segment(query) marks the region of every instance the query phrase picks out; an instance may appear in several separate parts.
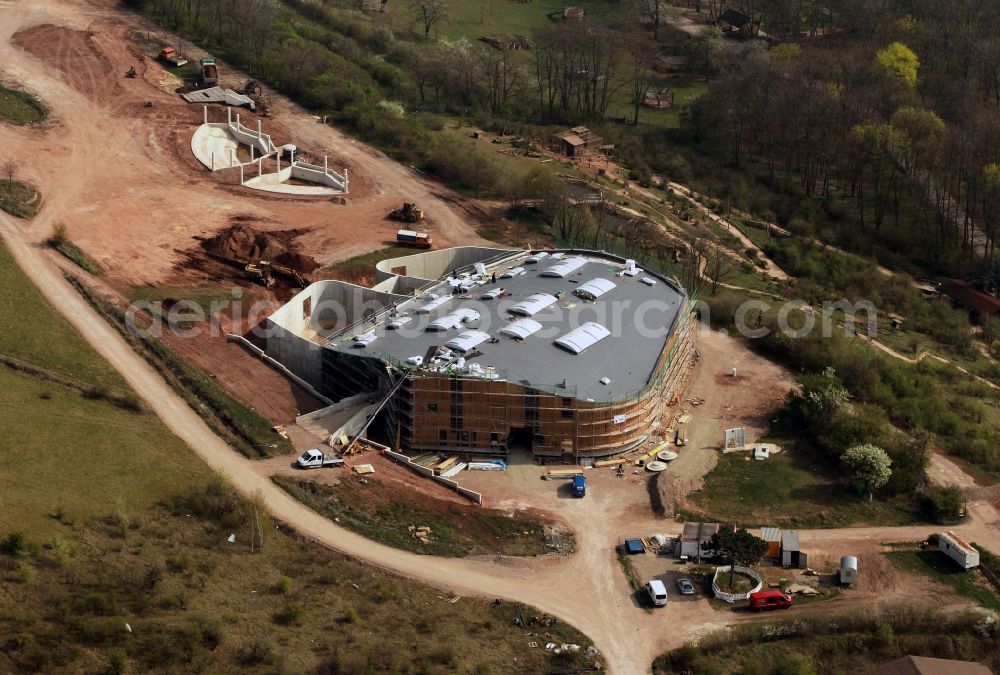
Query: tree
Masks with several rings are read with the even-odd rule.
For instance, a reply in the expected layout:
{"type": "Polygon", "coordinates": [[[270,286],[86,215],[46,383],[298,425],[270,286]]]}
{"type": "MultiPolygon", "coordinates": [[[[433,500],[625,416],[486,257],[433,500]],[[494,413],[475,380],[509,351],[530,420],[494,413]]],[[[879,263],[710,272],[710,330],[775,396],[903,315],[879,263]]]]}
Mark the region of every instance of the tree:
{"type": "Polygon", "coordinates": [[[655,46],[647,41],[634,38],[629,45],[629,50],[632,61],[632,66],[630,74],[631,91],[633,107],[633,124],[638,125],[640,108],[644,101],[650,81],[650,76],[652,61],[655,56],[655,46]]]}
{"type": "Polygon", "coordinates": [[[417,18],[422,24],[425,38],[428,38],[431,30],[442,24],[450,23],[450,9],[448,0],[416,0],[417,18]]]}
{"type": "Polygon", "coordinates": [[[730,573],[730,587],[733,583],[734,566],[750,567],[758,563],[768,549],[768,543],[744,529],[734,531],[721,531],[712,535],[708,548],[716,552],[717,556],[731,566],[730,573]]]}
{"type": "Polygon", "coordinates": [[[910,89],[916,89],[917,79],[920,62],[916,54],[907,46],[899,42],[893,42],[885,48],[880,50],[876,54],[877,63],[884,69],[897,77],[910,89]]]}
{"type": "Polygon", "coordinates": [[[810,378],[804,384],[802,395],[803,405],[803,416],[810,425],[825,424],[833,414],[849,401],[849,393],[842,385],[840,380],[836,375],[836,370],[828,366],[821,375],[810,378]]]}
{"type": "Polygon", "coordinates": [[[719,72],[723,67],[728,55],[723,39],[718,29],[714,26],[706,26],[695,36],[691,50],[692,70],[699,72],[708,80],[719,72]]]}
{"type": "Polygon", "coordinates": [[[635,0],[638,9],[648,17],[653,29],[653,36],[654,40],[658,40],[658,32],[662,21],[665,5],[667,4],[665,0],[635,0]]]}
{"type": "Polygon", "coordinates": [[[873,492],[886,484],[892,474],[891,467],[892,462],[888,454],[881,448],[871,444],[862,444],[849,447],[841,457],[842,466],[852,480],[865,492],[869,492],[869,501],[873,500],[873,492]]]}
{"type": "Polygon", "coordinates": [[[721,247],[717,245],[713,245],[705,263],[704,275],[711,282],[710,295],[713,297],[717,295],[719,287],[723,280],[733,269],[730,259],[723,251],[721,247]]]}
{"type": "Polygon", "coordinates": [[[9,159],[4,162],[3,171],[7,177],[8,184],[12,184],[14,180],[14,176],[16,175],[18,168],[16,161],[12,159],[9,159]]]}

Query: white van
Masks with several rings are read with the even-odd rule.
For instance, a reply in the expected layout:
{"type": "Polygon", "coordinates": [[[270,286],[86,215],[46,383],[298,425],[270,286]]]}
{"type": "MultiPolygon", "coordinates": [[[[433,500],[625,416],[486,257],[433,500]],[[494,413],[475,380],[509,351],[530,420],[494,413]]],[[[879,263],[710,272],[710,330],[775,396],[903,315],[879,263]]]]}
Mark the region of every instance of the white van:
{"type": "Polygon", "coordinates": [[[648,582],[647,587],[647,591],[655,607],[656,606],[666,606],[668,602],[667,590],[663,582],[655,579],[648,582]]]}

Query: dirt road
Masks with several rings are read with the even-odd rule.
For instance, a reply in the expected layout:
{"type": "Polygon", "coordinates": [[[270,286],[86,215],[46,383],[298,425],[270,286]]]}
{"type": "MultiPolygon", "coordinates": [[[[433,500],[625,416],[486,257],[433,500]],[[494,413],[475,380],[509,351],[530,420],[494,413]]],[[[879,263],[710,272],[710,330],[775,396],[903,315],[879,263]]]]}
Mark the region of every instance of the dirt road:
{"type": "MultiPolygon", "coordinates": [[[[552,509],[576,527],[577,552],[574,556],[533,559],[442,559],[420,556],[380,545],[339,527],[290,498],[223,442],[65,281],[47,251],[37,243],[53,223],[95,207],[95,189],[112,190],[102,203],[115,205],[113,180],[124,180],[132,168],[112,166],[136,151],[120,139],[109,149],[102,146],[110,138],[148,132],[143,124],[122,122],[95,103],[81,102],[78,91],[41,62],[10,45],[10,36],[23,27],[56,21],[81,29],[90,25],[93,9],[58,3],[11,3],[0,0],[0,60],[9,75],[30,83],[52,104],[55,120],[48,129],[12,130],[0,126],[0,141],[16,141],[41,151],[30,169],[30,179],[41,182],[47,199],[38,222],[24,227],[0,215],[0,232],[20,267],[85,339],[120,373],[177,436],[213,469],[226,473],[243,494],[258,494],[272,513],[304,535],[330,547],[396,573],[466,595],[497,596],[520,601],[571,622],[594,639],[611,671],[622,674],[647,672],[654,656],[703,632],[742,619],[731,613],[718,613],[702,602],[649,614],[637,607],[614,555],[614,546],[625,533],[659,531],[676,534],[680,524],[652,519],[643,503],[625,504],[598,487],[586,500],[561,499],[552,509]],[[73,176],[97,154],[108,170],[97,184],[73,176]],[[113,134],[99,126],[114,123],[113,134]],[[66,189],[58,189],[58,180],[67,180],[66,189]]],[[[434,199],[434,187],[421,180],[407,180],[410,171],[359,146],[353,155],[361,170],[383,171],[398,193],[420,201],[450,228],[459,226],[434,199]]],[[[802,532],[802,545],[835,550],[858,543],[918,538],[927,533],[924,527],[802,532]]],[[[325,143],[353,145],[353,141],[311,121],[288,103],[278,107],[295,114],[284,123],[308,142],[313,134],[325,143]]],[[[996,541],[997,514],[989,505],[973,504],[971,522],[956,529],[973,540],[996,541]]],[[[164,199],[153,182],[143,188],[142,197],[152,200],[146,212],[164,199]]],[[[157,176],[167,191],[177,178],[175,165],[157,176]]],[[[208,188],[196,198],[209,207],[222,193],[208,188]]],[[[726,373],[732,364],[714,363],[709,374],[726,373]]],[[[118,235],[140,237],[142,223],[133,223],[135,231],[118,235]]],[[[731,412],[723,409],[714,413],[727,420],[731,412]]],[[[103,86],[95,73],[95,87],[103,86]]],[[[606,473],[604,480],[619,480],[606,473]]]]}

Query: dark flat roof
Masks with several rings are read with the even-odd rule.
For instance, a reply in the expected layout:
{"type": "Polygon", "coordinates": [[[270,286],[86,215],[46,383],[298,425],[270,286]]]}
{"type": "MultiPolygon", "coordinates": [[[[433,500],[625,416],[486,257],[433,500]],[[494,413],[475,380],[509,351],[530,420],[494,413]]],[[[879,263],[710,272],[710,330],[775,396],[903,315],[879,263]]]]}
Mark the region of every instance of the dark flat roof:
{"type": "Polygon", "coordinates": [[[976,289],[967,282],[955,279],[949,279],[941,284],[940,291],[965,308],[984,315],[992,315],[1000,313],[1000,298],[985,292],[976,289]]]}
{"type": "MultiPolygon", "coordinates": [[[[587,258],[587,263],[563,279],[539,275],[561,261],[550,256],[533,265],[523,263],[528,254],[488,270],[498,276],[496,283],[487,282],[470,290],[465,298],[455,296],[428,314],[414,314],[414,309],[425,303],[422,297],[399,304],[397,312],[412,319],[398,330],[388,330],[384,323],[392,319],[386,315],[379,323],[360,328],[325,347],[345,353],[371,356],[398,363],[415,356],[424,356],[432,346],[441,346],[466,330],[481,330],[499,339],[496,343],[481,342],[476,349],[482,354],[469,358],[465,363],[494,368],[501,378],[530,387],[560,393],[583,400],[607,401],[633,394],[647,384],[686,296],[671,283],[653,274],[642,272],[633,277],[618,276],[624,266],[619,262],[592,254],[565,252],[563,259],[579,256],[587,258]],[[542,324],[542,330],[520,341],[499,335],[499,330],[511,322],[510,306],[536,293],[563,294],[556,303],[530,317],[542,324]],[[593,321],[610,329],[612,334],[576,355],[557,346],[553,342],[584,323],[593,321]],[[474,309],[483,318],[444,332],[426,331],[428,323],[460,309],[474,309]],[[596,277],[612,280],[616,287],[591,303],[573,294],[574,289],[596,277]],[[354,347],[350,338],[374,329],[377,338],[365,347],[354,347]],[[497,300],[479,300],[482,293],[502,287],[510,294],[497,300]],[[523,266],[526,274],[508,279],[498,278],[507,268],[523,266]],[[640,280],[646,276],[656,280],[652,287],[640,280]],[[609,384],[599,382],[608,377],[609,384]]],[[[451,295],[447,280],[429,291],[442,295],[451,295]]]]}
{"type": "Polygon", "coordinates": [[[917,656],[906,656],[878,667],[871,671],[871,675],[990,675],[991,671],[985,666],[975,662],[917,656]]]}

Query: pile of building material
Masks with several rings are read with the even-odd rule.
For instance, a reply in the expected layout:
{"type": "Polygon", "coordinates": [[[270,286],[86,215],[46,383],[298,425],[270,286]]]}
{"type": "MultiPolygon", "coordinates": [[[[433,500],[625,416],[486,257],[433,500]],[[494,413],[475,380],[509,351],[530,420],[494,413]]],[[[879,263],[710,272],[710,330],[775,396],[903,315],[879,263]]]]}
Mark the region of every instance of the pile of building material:
{"type": "Polygon", "coordinates": [[[583,467],[573,467],[556,469],[552,469],[543,474],[542,479],[545,480],[567,480],[579,475],[583,474],[583,467]]]}
{"type": "Polygon", "coordinates": [[[212,103],[217,103],[235,107],[246,107],[252,110],[256,110],[256,105],[250,97],[238,93],[229,89],[224,89],[217,86],[181,94],[182,98],[189,103],[205,104],[212,103]]]}
{"type": "Polygon", "coordinates": [[[471,471],[475,470],[484,471],[502,471],[506,470],[507,466],[506,462],[499,460],[488,460],[490,461],[476,462],[469,462],[466,468],[471,471]]]}
{"type": "Polygon", "coordinates": [[[658,554],[666,552],[669,553],[673,550],[671,539],[663,534],[656,534],[646,537],[639,537],[629,538],[625,540],[625,548],[627,553],[644,553],[648,551],[658,554]]]}
{"type": "Polygon", "coordinates": [[[362,475],[371,474],[375,473],[375,467],[371,464],[361,464],[353,467],[352,470],[355,474],[362,475]]]}
{"type": "Polygon", "coordinates": [[[789,594],[812,595],[819,595],[820,593],[818,590],[808,585],[794,583],[785,588],[785,592],[789,594]]]}
{"type": "Polygon", "coordinates": [[[431,533],[431,528],[428,526],[420,526],[410,525],[407,530],[415,536],[422,544],[429,544],[429,537],[431,533]]]}

